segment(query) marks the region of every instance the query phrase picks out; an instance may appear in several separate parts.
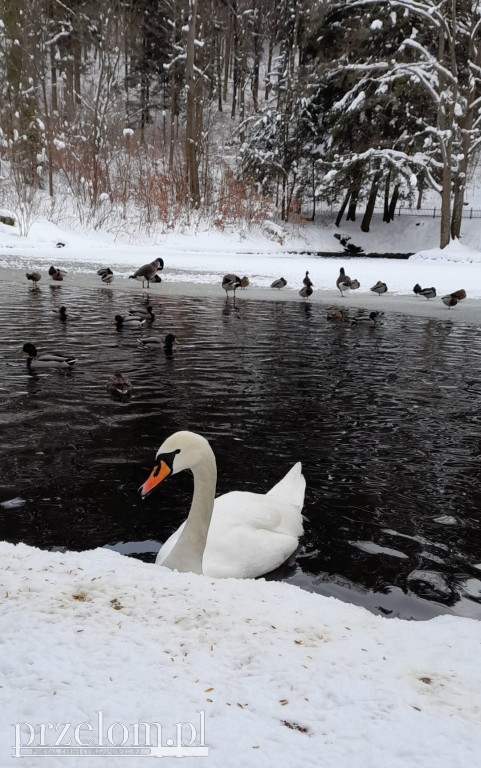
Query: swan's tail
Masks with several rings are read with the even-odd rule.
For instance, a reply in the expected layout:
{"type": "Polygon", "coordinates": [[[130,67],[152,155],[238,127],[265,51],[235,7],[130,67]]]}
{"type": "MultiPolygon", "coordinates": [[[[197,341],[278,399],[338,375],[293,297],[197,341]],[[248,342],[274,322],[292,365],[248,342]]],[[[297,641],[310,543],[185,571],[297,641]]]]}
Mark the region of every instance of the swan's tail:
{"type": "Polygon", "coordinates": [[[295,536],[300,536],[303,532],[303,525],[302,510],[304,502],[306,483],[305,479],[302,473],[302,466],[299,461],[291,469],[280,481],[267,492],[266,496],[277,496],[281,498],[283,502],[283,506],[287,504],[289,508],[283,515],[283,527],[285,531],[295,536]]]}

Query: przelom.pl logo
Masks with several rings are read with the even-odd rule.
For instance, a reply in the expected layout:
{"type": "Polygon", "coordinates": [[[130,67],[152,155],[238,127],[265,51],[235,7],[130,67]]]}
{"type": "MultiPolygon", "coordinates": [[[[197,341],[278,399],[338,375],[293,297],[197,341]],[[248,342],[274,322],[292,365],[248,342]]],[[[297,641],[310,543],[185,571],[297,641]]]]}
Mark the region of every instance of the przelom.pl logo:
{"type": "Polygon", "coordinates": [[[205,742],[205,711],[196,712],[199,717],[196,725],[190,722],[179,722],[166,727],[157,722],[150,723],[144,722],[129,724],[116,722],[107,726],[104,722],[103,710],[98,710],[93,724],[84,722],[75,725],[71,723],[49,723],[33,724],[26,722],[14,724],[15,734],[12,758],[20,758],[34,755],[51,756],[68,756],[137,755],[149,757],[209,757],[209,748],[205,742]]]}

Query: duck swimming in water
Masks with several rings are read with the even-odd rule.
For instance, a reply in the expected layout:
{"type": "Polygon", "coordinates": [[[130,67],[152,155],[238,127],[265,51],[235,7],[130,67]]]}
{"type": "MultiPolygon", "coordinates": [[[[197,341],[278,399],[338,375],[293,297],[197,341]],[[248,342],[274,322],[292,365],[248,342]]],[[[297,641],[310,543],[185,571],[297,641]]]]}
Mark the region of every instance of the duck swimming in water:
{"type": "Polygon", "coordinates": [[[19,352],[27,353],[27,364],[28,368],[34,370],[51,368],[64,369],[70,369],[76,361],[76,358],[63,356],[49,353],[45,353],[38,355],[36,347],[33,343],[25,343],[19,352]]]}
{"type": "Polygon", "coordinates": [[[122,399],[130,396],[133,389],[132,382],[119,371],[115,371],[108,381],[107,384],[107,389],[111,395],[122,399]]]}

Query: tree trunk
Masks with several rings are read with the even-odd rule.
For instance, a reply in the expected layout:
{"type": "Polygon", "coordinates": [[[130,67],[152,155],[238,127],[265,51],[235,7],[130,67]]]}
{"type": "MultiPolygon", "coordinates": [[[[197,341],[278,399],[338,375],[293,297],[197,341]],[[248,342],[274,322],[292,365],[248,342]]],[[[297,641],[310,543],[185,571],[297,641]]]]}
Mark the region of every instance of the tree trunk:
{"type": "Polygon", "coordinates": [[[396,184],[394,188],[389,207],[388,213],[389,217],[389,221],[393,220],[395,215],[396,207],[398,201],[399,193],[399,184],[396,184]]]}
{"type": "Polygon", "coordinates": [[[346,208],[350,199],[351,195],[351,190],[350,187],[346,194],[340,209],[337,215],[335,222],[335,226],[339,227],[343,217],[346,208]]]}
{"type": "Polygon", "coordinates": [[[195,77],[195,48],[197,21],[198,0],[190,0],[190,11],[188,25],[185,73],[186,91],[186,123],[185,156],[186,175],[191,203],[192,207],[198,207],[200,202],[200,191],[198,167],[197,144],[196,86],[195,77]]]}
{"type": "Polygon", "coordinates": [[[364,216],[361,225],[361,230],[364,232],[369,232],[370,224],[374,210],[377,195],[379,187],[379,183],[381,178],[381,172],[377,172],[374,177],[372,183],[370,192],[364,216]]]}
{"type": "Polygon", "coordinates": [[[390,169],[386,177],[384,191],[384,205],[383,218],[383,222],[389,223],[391,220],[389,213],[389,199],[391,176],[391,172],[390,169]]]}
{"type": "Polygon", "coordinates": [[[353,176],[353,180],[351,186],[351,193],[349,203],[348,211],[346,216],[346,220],[356,221],[356,210],[360,191],[361,187],[362,175],[362,169],[356,169],[353,176]]]}

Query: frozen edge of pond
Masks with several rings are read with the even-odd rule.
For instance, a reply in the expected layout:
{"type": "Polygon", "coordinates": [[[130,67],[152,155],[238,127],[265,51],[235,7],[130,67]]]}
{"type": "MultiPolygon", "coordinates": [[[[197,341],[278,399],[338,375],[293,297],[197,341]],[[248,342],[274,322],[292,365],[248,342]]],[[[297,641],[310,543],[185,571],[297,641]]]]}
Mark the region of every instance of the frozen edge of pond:
{"type": "MultiPolygon", "coordinates": [[[[401,294],[373,295],[368,292],[351,294],[341,298],[337,290],[315,289],[311,297],[306,301],[299,296],[299,287],[278,290],[250,285],[246,290],[237,290],[236,304],[239,308],[244,301],[254,300],[263,301],[294,301],[305,305],[310,304],[325,308],[340,307],[345,310],[379,310],[387,314],[391,312],[419,317],[428,317],[477,325],[481,323],[481,299],[467,298],[451,309],[442,304],[439,296],[430,300],[415,295],[401,294]]],[[[162,276],[162,283],[153,285],[148,291],[142,289],[141,283],[117,276],[110,286],[103,286],[98,275],[80,272],[72,272],[67,275],[63,284],[54,283],[44,276],[38,290],[61,290],[61,286],[107,290],[126,293],[147,293],[153,298],[180,296],[208,298],[217,298],[225,302],[225,293],[219,284],[200,283],[196,282],[173,280],[164,272],[162,276]]],[[[0,280],[21,285],[27,290],[32,290],[30,283],[26,280],[25,269],[0,268],[0,280]]],[[[234,300],[230,295],[227,302],[232,306],[234,300]]]]}

